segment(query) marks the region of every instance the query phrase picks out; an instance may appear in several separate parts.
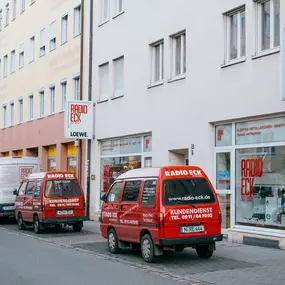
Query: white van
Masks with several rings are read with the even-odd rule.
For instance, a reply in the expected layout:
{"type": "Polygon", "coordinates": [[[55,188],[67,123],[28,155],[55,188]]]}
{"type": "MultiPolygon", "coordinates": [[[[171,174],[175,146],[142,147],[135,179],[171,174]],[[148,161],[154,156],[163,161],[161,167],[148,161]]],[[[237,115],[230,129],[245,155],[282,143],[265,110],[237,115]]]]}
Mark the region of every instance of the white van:
{"type": "Polygon", "coordinates": [[[40,162],[39,158],[29,157],[2,157],[0,160],[0,217],[14,218],[15,214],[14,212],[15,204],[15,197],[13,194],[13,190],[18,188],[22,180],[26,178],[29,174],[41,171],[40,162]]]}

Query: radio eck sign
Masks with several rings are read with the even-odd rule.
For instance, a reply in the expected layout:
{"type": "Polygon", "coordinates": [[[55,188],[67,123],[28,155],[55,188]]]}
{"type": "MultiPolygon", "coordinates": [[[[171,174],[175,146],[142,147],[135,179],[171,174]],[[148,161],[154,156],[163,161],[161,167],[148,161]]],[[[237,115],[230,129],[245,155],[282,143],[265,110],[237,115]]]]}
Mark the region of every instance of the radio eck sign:
{"type": "Polygon", "coordinates": [[[65,129],[64,127],[65,138],[76,139],[93,139],[93,103],[88,101],[67,101],[66,105],[67,103],[65,114],[65,129]]]}

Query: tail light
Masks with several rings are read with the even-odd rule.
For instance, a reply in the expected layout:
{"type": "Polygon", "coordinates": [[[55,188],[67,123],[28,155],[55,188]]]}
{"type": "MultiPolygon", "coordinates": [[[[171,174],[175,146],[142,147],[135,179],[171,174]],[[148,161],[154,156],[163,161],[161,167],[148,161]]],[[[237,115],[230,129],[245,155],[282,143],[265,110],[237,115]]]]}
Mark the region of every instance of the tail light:
{"type": "Polygon", "coordinates": [[[164,227],[164,213],[160,212],[157,213],[159,226],[160,228],[163,227],[164,227]]]}
{"type": "Polygon", "coordinates": [[[220,209],[218,212],[218,216],[219,224],[222,224],[222,213],[220,209]]]}

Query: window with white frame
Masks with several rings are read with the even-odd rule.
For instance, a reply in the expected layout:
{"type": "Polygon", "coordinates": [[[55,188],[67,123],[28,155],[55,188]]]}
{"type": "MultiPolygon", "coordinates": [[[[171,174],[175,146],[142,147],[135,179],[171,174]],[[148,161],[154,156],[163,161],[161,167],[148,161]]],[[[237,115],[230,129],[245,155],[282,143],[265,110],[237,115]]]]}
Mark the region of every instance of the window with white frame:
{"type": "Polygon", "coordinates": [[[56,49],[56,21],[55,21],[51,23],[50,26],[50,51],[52,51],[56,49]]]}
{"type": "Polygon", "coordinates": [[[120,57],[120,58],[113,60],[114,76],[114,92],[113,96],[116,97],[123,96],[124,94],[124,57],[120,57]]]}
{"type": "Polygon", "coordinates": [[[74,37],[75,37],[81,34],[81,22],[82,12],[81,5],[80,5],[74,8],[74,20],[73,33],[74,37]]]}
{"type": "Polygon", "coordinates": [[[0,57],[0,80],[2,76],[2,62],[0,57]]]}
{"type": "Polygon", "coordinates": [[[34,2],[35,4],[35,0],[31,0],[30,3],[31,6],[34,2]]]}
{"type": "Polygon", "coordinates": [[[40,32],[40,57],[44,56],[45,55],[46,47],[46,32],[45,34],[46,29],[44,27],[40,32]]]}
{"type": "Polygon", "coordinates": [[[9,23],[9,18],[10,14],[9,3],[7,3],[5,7],[6,12],[5,25],[6,27],[9,23]]]}
{"type": "Polygon", "coordinates": [[[25,0],[20,0],[20,2],[21,14],[25,9],[25,0]]]}
{"type": "Polygon", "coordinates": [[[73,99],[76,100],[80,100],[80,76],[77,76],[73,78],[73,99]]]}
{"type": "Polygon", "coordinates": [[[10,68],[10,73],[14,73],[15,71],[15,59],[16,53],[15,55],[15,50],[14,50],[12,51],[11,52],[11,57],[10,61],[11,59],[10,68]]]}
{"type": "Polygon", "coordinates": [[[30,39],[30,43],[29,54],[29,61],[30,63],[34,61],[35,53],[35,38],[33,35],[30,39]]]}
{"type": "Polygon", "coordinates": [[[67,81],[63,81],[62,83],[61,81],[61,110],[64,111],[65,109],[66,100],[67,92],[67,81]]]}
{"type": "Polygon", "coordinates": [[[164,42],[162,41],[160,41],[150,45],[150,49],[151,55],[150,54],[151,60],[151,84],[157,83],[163,81],[164,77],[164,42]]]}
{"type": "Polygon", "coordinates": [[[21,97],[18,101],[19,107],[18,122],[19,124],[23,122],[23,100],[21,97]]]}
{"type": "Polygon", "coordinates": [[[17,5],[17,0],[12,0],[12,20],[16,19],[17,5]]]}
{"type": "Polygon", "coordinates": [[[24,67],[24,44],[23,42],[20,46],[19,57],[19,69],[20,69],[24,67]]]}
{"type": "Polygon", "coordinates": [[[103,101],[108,99],[110,95],[110,81],[109,68],[109,64],[108,62],[99,66],[99,101],[103,101]]]}
{"type": "Polygon", "coordinates": [[[114,16],[115,16],[123,12],[124,12],[125,8],[124,5],[125,7],[125,0],[114,0],[114,16]]]}
{"type": "Polygon", "coordinates": [[[33,120],[34,116],[34,98],[33,94],[30,94],[29,97],[29,104],[28,108],[29,106],[28,110],[29,114],[28,112],[28,118],[29,120],[33,120]]]}
{"type": "Polygon", "coordinates": [[[245,6],[244,6],[230,12],[224,14],[225,20],[225,38],[226,46],[225,53],[226,62],[238,59],[244,57],[246,52],[246,43],[245,34],[246,30],[245,23],[245,6]]]}
{"type": "Polygon", "coordinates": [[[49,89],[50,97],[50,114],[54,114],[55,112],[55,86],[51,86],[49,89]]]}
{"type": "Polygon", "coordinates": [[[5,55],[4,58],[3,75],[4,78],[7,77],[8,73],[8,55],[5,55]]]}
{"type": "Polygon", "coordinates": [[[14,124],[14,102],[11,102],[10,105],[10,126],[13,126],[14,124]]]}
{"type": "Polygon", "coordinates": [[[3,20],[3,14],[1,9],[0,11],[0,32],[2,30],[3,20]]]}
{"type": "Polygon", "coordinates": [[[45,103],[44,104],[45,100],[44,95],[44,90],[40,90],[39,93],[39,116],[41,119],[44,115],[45,103]]]}
{"type": "Polygon", "coordinates": [[[171,78],[178,77],[176,76],[184,75],[186,72],[186,31],[184,31],[170,37],[171,41],[171,48],[172,46],[171,53],[171,78]]]}
{"type": "Polygon", "coordinates": [[[7,124],[7,105],[3,105],[2,108],[2,128],[6,128],[7,124]]]}
{"type": "Polygon", "coordinates": [[[258,30],[257,37],[258,43],[257,48],[257,52],[260,53],[280,46],[280,0],[261,0],[257,2],[257,32],[258,30]]]}
{"type": "Polygon", "coordinates": [[[109,20],[110,14],[110,0],[101,0],[101,23],[103,23],[109,20]]]}
{"type": "Polygon", "coordinates": [[[68,36],[68,15],[66,15],[62,17],[61,22],[61,44],[63,44],[67,42],[68,36]]]}

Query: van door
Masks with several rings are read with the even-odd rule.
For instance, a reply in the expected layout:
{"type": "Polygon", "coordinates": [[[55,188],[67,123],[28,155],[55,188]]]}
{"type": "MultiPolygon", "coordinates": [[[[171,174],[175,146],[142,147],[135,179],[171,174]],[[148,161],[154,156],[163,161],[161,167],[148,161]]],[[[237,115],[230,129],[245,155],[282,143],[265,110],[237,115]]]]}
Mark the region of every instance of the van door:
{"type": "Polygon", "coordinates": [[[120,225],[119,230],[119,238],[125,241],[130,241],[137,242],[137,236],[139,236],[140,229],[139,224],[140,216],[139,205],[138,201],[142,182],[141,180],[133,180],[129,181],[126,181],[124,187],[122,198],[122,201],[120,205],[119,214],[120,225]]]}
{"type": "Polygon", "coordinates": [[[24,198],[24,203],[23,216],[23,220],[25,221],[32,222],[33,220],[33,197],[35,185],[35,181],[28,181],[28,182],[24,198]]]}
{"type": "Polygon", "coordinates": [[[208,180],[205,178],[174,178],[170,179],[164,180],[162,186],[162,203],[164,207],[164,232],[165,238],[181,238],[199,236],[213,235],[220,234],[219,213],[219,205],[216,196],[212,187],[208,180]]]}
{"type": "Polygon", "coordinates": [[[18,191],[15,203],[15,214],[16,218],[18,217],[18,213],[20,212],[23,213],[24,205],[24,201],[26,189],[28,183],[27,181],[23,181],[20,186],[18,190],[18,191]]]}
{"type": "Polygon", "coordinates": [[[33,212],[36,212],[41,220],[42,216],[42,212],[41,197],[41,193],[42,185],[43,181],[41,180],[37,180],[35,183],[35,188],[33,196],[33,212]]]}

